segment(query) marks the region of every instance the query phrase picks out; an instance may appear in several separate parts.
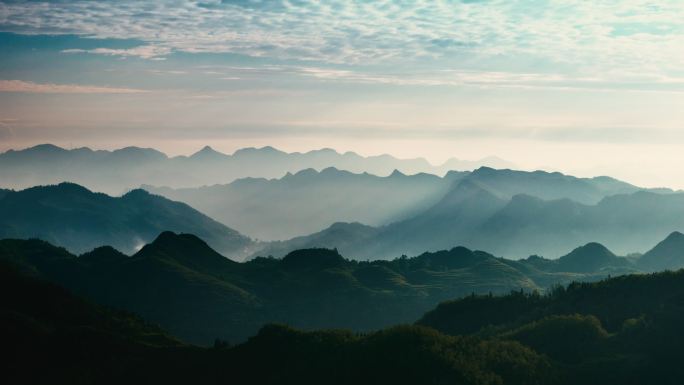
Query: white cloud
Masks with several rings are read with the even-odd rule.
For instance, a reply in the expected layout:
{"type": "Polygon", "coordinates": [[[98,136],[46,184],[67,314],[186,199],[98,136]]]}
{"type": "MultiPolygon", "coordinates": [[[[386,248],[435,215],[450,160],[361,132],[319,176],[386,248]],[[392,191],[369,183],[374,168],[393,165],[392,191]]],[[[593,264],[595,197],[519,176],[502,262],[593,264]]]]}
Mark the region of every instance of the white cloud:
{"type": "Polygon", "coordinates": [[[387,0],[369,2],[342,0],[325,2],[311,1],[276,1],[254,2],[169,0],[153,2],[124,1],[108,2],[85,1],[0,3],[0,25],[2,29],[30,33],[73,33],[102,38],[138,39],[147,43],[134,49],[95,49],[87,52],[158,59],[171,52],[228,52],[268,58],[310,60],[341,64],[411,65],[418,62],[437,68],[448,68],[457,63],[460,68],[481,68],[485,66],[533,72],[555,64],[567,72],[590,76],[606,76],[614,72],[648,73],[664,75],[679,71],[684,64],[684,29],[681,24],[684,13],[684,2],[638,0],[594,2],[561,0],[538,1],[489,1],[475,2],[419,0],[402,4],[387,0]]]}
{"type": "Polygon", "coordinates": [[[99,54],[111,56],[132,57],[139,57],[145,59],[158,59],[171,53],[171,48],[151,45],[146,45],[127,49],[96,48],[87,50],[81,49],[67,49],[60,51],[64,53],[84,53],[99,54]]]}
{"type": "Polygon", "coordinates": [[[149,92],[145,90],[128,88],[105,87],[88,85],[64,84],[42,83],[37,83],[19,80],[0,80],[0,92],[42,93],[45,94],[121,94],[142,93],[149,92]]]}

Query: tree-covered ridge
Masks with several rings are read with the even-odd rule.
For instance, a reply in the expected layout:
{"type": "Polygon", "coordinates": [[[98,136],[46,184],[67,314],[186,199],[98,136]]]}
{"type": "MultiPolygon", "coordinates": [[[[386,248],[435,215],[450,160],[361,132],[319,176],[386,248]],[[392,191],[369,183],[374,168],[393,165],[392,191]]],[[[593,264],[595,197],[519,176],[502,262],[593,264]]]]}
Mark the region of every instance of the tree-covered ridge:
{"type": "Polygon", "coordinates": [[[227,256],[242,257],[250,253],[254,242],[247,237],[217,222],[183,203],[175,202],[142,190],[133,190],[118,198],[94,192],[73,183],[63,183],[53,186],[40,186],[18,191],[12,191],[0,196],[0,238],[40,238],[80,254],[102,245],[110,245],[128,254],[132,253],[158,236],[162,231],[169,230],[195,233],[227,256]]]}
{"type": "Polygon", "coordinates": [[[477,294],[503,294],[511,290],[542,291],[553,285],[579,280],[597,280],[608,276],[636,271],[634,260],[616,256],[600,245],[590,244],[579,248],[558,260],[548,260],[538,257],[514,261],[461,247],[392,260],[358,261],[346,259],[334,249],[305,249],[292,252],[282,259],[260,257],[241,264],[225,258],[194,235],[165,232],[130,258],[110,247],[101,247],[77,256],[41,240],[0,240],[0,257],[22,265],[26,269],[67,287],[97,302],[138,313],[187,341],[206,344],[218,337],[237,343],[255,334],[261,326],[270,322],[280,322],[305,329],[342,328],[365,331],[413,321],[442,301],[477,294]],[[591,268],[577,269],[578,264],[585,264],[591,268]]]}
{"type": "MultiPolygon", "coordinates": [[[[213,348],[201,348],[180,344],[155,327],[127,314],[92,305],[71,295],[64,289],[36,278],[28,262],[9,268],[4,260],[0,265],[1,303],[3,349],[12,353],[5,364],[4,378],[15,384],[52,383],[108,384],[149,382],[206,384],[227,383],[279,384],[362,383],[395,384],[678,384],[683,374],[679,352],[684,339],[679,331],[684,317],[684,271],[621,276],[592,283],[576,283],[557,287],[545,295],[515,291],[507,295],[471,295],[462,299],[443,303],[413,326],[398,326],[367,333],[357,333],[345,330],[302,331],[283,325],[266,325],[244,343],[233,346],[217,339],[213,348]],[[44,370],[28,370],[36,366],[44,370]]],[[[282,262],[291,270],[311,270],[312,257],[321,267],[336,268],[343,261],[333,250],[315,259],[320,251],[305,250],[282,262]]],[[[102,248],[89,257],[108,260],[114,257],[112,249],[102,248]]],[[[437,258],[402,262],[445,266],[445,261],[437,258]]],[[[212,254],[205,254],[197,265],[208,266],[214,264],[212,254]]],[[[55,260],[69,258],[67,254],[53,256],[55,260]]],[[[174,257],[168,254],[164,258],[171,264],[174,257]]]]}
{"type": "Polygon", "coordinates": [[[677,383],[684,372],[678,362],[679,352],[684,340],[681,333],[681,323],[684,319],[684,270],[647,274],[632,274],[590,283],[573,283],[565,287],[560,285],[545,295],[514,292],[505,296],[473,296],[440,304],[436,309],[424,315],[417,323],[451,335],[476,335],[482,338],[518,341],[549,357],[564,375],[565,381],[558,383],[619,384],[677,383]]]}
{"type": "Polygon", "coordinates": [[[123,383],[208,384],[242,383],[259,384],[341,384],[358,383],[397,384],[470,384],[474,385],[542,383],[554,374],[547,358],[516,342],[489,340],[472,337],[446,336],[432,329],[418,326],[400,326],[367,334],[360,334],[339,330],[305,332],[279,325],[267,325],[246,343],[232,347],[217,339],[212,349],[180,344],[160,330],[131,315],[104,308],[75,297],[63,288],[30,276],[24,271],[3,261],[0,265],[0,326],[1,350],[4,354],[2,379],[9,384],[119,384],[123,383]]]}

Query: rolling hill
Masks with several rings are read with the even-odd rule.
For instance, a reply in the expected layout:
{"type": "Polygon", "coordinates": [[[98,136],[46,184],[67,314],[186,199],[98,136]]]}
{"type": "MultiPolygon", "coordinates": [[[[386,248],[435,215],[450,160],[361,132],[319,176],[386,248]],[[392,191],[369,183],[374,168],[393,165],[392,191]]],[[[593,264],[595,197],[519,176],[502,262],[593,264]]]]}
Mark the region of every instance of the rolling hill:
{"type": "MultiPolygon", "coordinates": [[[[586,273],[564,272],[558,266],[545,268],[527,261],[512,261],[460,247],[387,261],[382,260],[362,262],[345,259],[334,249],[307,249],[291,252],[282,259],[258,258],[242,263],[227,260],[194,235],[164,232],[130,258],[110,247],[101,247],[78,256],[39,240],[0,240],[0,259],[10,261],[37,275],[61,284],[78,294],[102,304],[134,312],[158,324],[186,341],[205,344],[217,337],[239,342],[257,332],[261,326],[270,322],[279,322],[306,329],[327,328],[349,328],[360,332],[414,320],[441,301],[477,293],[506,293],[512,290],[533,291],[572,281],[601,279],[609,275],[634,271],[628,260],[618,257],[610,258],[616,263],[609,270],[604,263],[596,264],[600,269],[586,273]]],[[[592,251],[598,251],[594,258],[603,262],[608,251],[590,248],[583,254],[587,260],[592,251]]]]}
{"type": "Polygon", "coordinates": [[[119,197],[113,197],[100,193],[94,193],[76,184],[62,183],[54,186],[41,186],[19,191],[10,191],[0,198],[0,238],[39,238],[67,248],[76,253],[82,253],[102,245],[110,245],[128,254],[133,253],[167,229],[196,233],[226,256],[238,259],[252,252],[253,241],[184,204],[151,194],[143,190],[134,190],[119,197]]]}

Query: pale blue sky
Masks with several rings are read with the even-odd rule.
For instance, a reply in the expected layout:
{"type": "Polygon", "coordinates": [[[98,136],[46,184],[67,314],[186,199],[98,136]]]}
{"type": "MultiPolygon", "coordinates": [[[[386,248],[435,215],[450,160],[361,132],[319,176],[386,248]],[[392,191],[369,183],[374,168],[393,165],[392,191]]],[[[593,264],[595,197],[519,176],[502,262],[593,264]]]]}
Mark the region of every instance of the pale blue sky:
{"type": "Polygon", "coordinates": [[[118,147],[128,145],[153,146],[172,154],[189,153],[207,144],[228,152],[243,146],[271,145],[291,151],[327,147],[369,154],[388,152],[401,157],[424,156],[437,163],[451,156],[474,159],[493,154],[527,168],[550,168],[582,175],[609,174],[641,184],[683,187],[684,137],[684,1],[184,1],[0,1],[0,150],[50,142],[65,146],[118,147]]]}

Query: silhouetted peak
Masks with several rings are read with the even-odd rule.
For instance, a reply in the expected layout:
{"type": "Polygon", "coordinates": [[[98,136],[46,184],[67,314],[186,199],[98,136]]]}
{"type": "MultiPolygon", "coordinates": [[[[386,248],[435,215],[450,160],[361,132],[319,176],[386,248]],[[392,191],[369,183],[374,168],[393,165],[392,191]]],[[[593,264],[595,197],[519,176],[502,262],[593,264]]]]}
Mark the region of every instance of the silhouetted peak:
{"type": "Polygon", "coordinates": [[[501,170],[497,170],[493,168],[486,166],[481,166],[473,171],[471,175],[493,175],[499,172],[501,170]]]}
{"type": "Polygon", "coordinates": [[[324,169],[320,171],[320,174],[331,176],[345,174],[352,174],[349,172],[344,170],[340,170],[335,167],[330,167],[324,168],[324,169]]]}
{"type": "Polygon", "coordinates": [[[684,234],[678,231],[674,231],[668,235],[665,239],[657,244],[654,248],[647,252],[644,256],[646,259],[654,256],[671,257],[675,254],[684,255],[684,234]]]}
{"type": "Polygon", "coordinates": [[[556,268],[558,271],[583,273],[590,272],[594,272],[606,267],[624,267],[630,264],[626,259],[618,257],[600,243],[592,242],[577,248],[568,254],[562,257],[558,260],[558,264],[556,268]]]}
{"type": "Polygon", "coordinates": [[[149,193],[146,189],[138,188],[136,189],[131,190],[122,196],[122,198],[136,199],[137,198],[146,198],[151,196],[153,194],[149,193]]]}
{"type": "Polygon", "coordinates": [[[312,168],[305,168],[307,169],[303,169],[297,172],[292,176],[300,178],[303,177],[309,177],[313,176],[318,175],[318,171],[312,168]]]}
{"type": "Polygon", "coordinates": [[[286,154],[286,153],[275,148],[271,146],[267,146],[259,148],[250,147],[239,149],[234,152],[233,156],[250,155],[263,154],[267,155],[286,154]]]}
{"type": "Polygon", "coordinates": [[[285,267],[294,268],[316,268],[320,269],[338,266],[341,264],[345,263],[345,259],[338,253],[337,249],[314,248],[312,249],[305,249],[292,251],[283,258],[282,262],[285,267]]]}
{"type": "Polygon", "coordinates": [[[190,158],[197,159],[211,159],[224,158],[228,156],[215,150],[211,147],[208,145],[206,146],[205,146],[200,150],[190,156],[190,158]]]}
{"type": "Polygon", "coordinates": [[[403,173],[397,169],[394,169],[392,173],[388,176],[391,177],[403,177],[407,175],[403,173]]]}
{"type": "Polygon", "coordinates": [[[458,246],[449,250],[445,250],[434,252],[426,252],[416,258],[418,262],[428,267],[435,269],[456,269],[470,267],[484,260],[493,257],[485,252],[474,251],[462,246],[458,246]]]}
{"type": "Polygon", "coordinates": [[[120,149],[115,150],[111,152],[111,156],[131,161],[150,160],[162,160],[168,158],[165,154],[155,149],[151,148],[144,148],[132,146],[128,146],[120,149]]]}
{"type": "Polygon", "coordinates": [[[225,267],[225,263],[235,263],[221,255],[211,248],[208,244],[198,237],[192,234],[183,233],[177,234],[170,231],[164,231],[158,235],[154,241],[144,246],[134,257],[143,257],[170,258],[186,266],[196,268],[200,266],[204,268],[221,267],[225,267]]]}
{"type": "Polygon", "coordinates": [[[67,152],[67,150],[61,147],[51,144],[41,144],[22,150],[28,152],[45,153],[58,153],[67,152]]]}
{"type": "Polygon", "coordinates": [[[320,148],[322,149],[313,150],[306,153],[304,154],[312,154],[310,155],[317,154],[332,155],[336,155],[338,154],[337,151],[331,148],[320,148]]]}
{"type": "Polygon", "coordinates": [[[681,232],[675,231],[670,234],[662,241],[646,253],[639,259],[638,263],[644,267],[653,271],[671,269],[676,269],[684,267],[684,236],[681,232]]]}
{"type": "Polygon", "coordinates": [[[86,262],[103,262],[116,261],[129,257],[114,248],[110,246],[101,246],[94,249],[79,256],[79,260],[86,262]]]}
{"type": "Polygon", "coordinates": [[[684,242],[684,234],[678,231],[673,231],[675,232],[670,233],[666,239],[665,238],[664,242],[684,242]]]}
{"type": "Polygon", "coordinates": [[[36,196],[33,194],[55,196],[53,197],[72,195],[90,195],[94,193],[88,189],[78,184],[70,182],[63,182],[56,185],[39,186],[28,188],[17,193],[27,193],[36,196]]]}
{"type": "Polygon", "coordinates": [[[614,256],[614,254],[602,244],[595,242],[590,242],[573,250],[573,251],[565,256],[570,256],[582,254],[603,255],[607,255],[614,256]]]}

